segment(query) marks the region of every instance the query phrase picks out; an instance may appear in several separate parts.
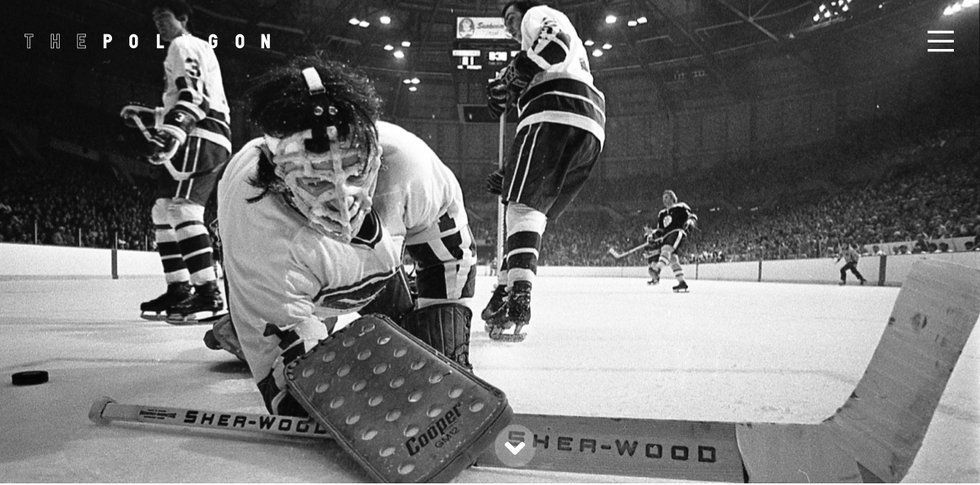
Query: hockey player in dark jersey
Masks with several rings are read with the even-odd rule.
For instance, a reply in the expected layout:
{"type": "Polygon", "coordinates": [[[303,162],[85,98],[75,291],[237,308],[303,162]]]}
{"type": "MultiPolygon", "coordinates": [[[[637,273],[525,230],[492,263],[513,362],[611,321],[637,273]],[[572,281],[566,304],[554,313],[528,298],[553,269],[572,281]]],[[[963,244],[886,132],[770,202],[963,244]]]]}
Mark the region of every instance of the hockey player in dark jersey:
{"type": "Polygon", "coordinates": [[[659,248],[659,256],[649,268],[651,278],[650,285],[659,284],[661,268],[670,265],[679,283],[672,288],[676,292],[687,291],[688,287],[679,260],[678,253],[687,237],[687,231],[691,228],[696,226],[697,217],[686,203],[679,202],[675,193],[671,190],[666,190],[663,194],[663,203],[665,208],[659,212],[657,227],[648,238],[652,247],[659,248]]]}
{"type": "Polygon", "coordinates": [[[648,264],[648,272],[651,276],[651,280],[647,284],[654,285],[659,283],[659,270],[656,270],[656,265],[659,260],[660,254],[660,231],[649,225],[644,225],[644,236],[646,241],[646,245],[643,249],[642,255],[646,260],[648,264]]]}
{"type": "Polygon", "coordinates": [[[530,321],[530,296],[543,234],[548,219],[557,219],[576,196],[588,179],[601,151],[605,135],[605,97],[594,85],[586,50],[573,25],[564,13],[530,0],[508,1],[502,11],[507,32],[521,44],[521,50],[508,67],[488,85],[488,106],[499,117],[513,101],[519,114],[516,135],[503,169],[492,173],[488,179],[488,190],[507,201],[505,253],[498,275],[498,285],[482,315],[493,340],[520,341],[525,337],[520,330],[530,321]],[[502,330],[514,327],[513,334],[504,334],[502,330]]]}

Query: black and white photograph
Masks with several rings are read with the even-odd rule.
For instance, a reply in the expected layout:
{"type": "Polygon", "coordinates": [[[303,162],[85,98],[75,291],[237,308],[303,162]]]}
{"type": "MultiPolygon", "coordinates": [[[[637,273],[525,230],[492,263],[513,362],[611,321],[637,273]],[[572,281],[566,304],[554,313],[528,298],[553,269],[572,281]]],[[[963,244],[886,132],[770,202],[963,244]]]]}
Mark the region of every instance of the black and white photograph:
{"type": "Polygon", "coordinates": [[[980,251],[980,1],[962,0],[11,0],[0,21],[0,384],[0,483],[686,483],[980,482],[980,251]]]}

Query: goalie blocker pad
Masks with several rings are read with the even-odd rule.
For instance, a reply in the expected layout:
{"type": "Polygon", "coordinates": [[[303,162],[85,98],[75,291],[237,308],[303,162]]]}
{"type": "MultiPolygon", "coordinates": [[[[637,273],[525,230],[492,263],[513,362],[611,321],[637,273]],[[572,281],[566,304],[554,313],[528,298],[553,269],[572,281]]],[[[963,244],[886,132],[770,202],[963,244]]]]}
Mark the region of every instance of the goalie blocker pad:
{"type": "Polygon", "coordinates": [[[345,329],[326,339],[286,368],[286,380],[291,393],[313,418],[330,430],[339,444],[354,457],[375,480],[389,482],[447,481],[472,464],[482,451],[493,443],[497,434],[511,422],[512,411],[503,392],[475,376],[453,361],[433,350],[382,315],[368,315],[355,320],[345,329]]]}

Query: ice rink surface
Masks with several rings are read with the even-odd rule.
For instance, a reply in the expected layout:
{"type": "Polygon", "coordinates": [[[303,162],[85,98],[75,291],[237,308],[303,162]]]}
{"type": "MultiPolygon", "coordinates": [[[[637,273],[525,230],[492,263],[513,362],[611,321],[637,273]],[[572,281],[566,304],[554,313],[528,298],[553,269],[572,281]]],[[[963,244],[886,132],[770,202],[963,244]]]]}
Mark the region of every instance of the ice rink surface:
{"type": "MultiPolygon", "coordinates": [[[[492,343],[475,320],[470,355],[477,374],[505,391],[515,412],[596,416],[739,422],[816,423],[833,414],[845,401],[861,377],[882,334],[899,289],[882,287],[690,281],[690,294],[672,294],[670,279],[653,288],[638,278],[540,278],[536,281],[527,341],[519,344],[492,343]]],[[[163,292],[162,278],[0,280],[0,482],[351,482],[367,478],[336,444],[314,440],[124,423],[98,427],[86,417],[93,402],[103,395],[124,403],[264,414],[265,410],[247,368],[228,353],[206,349],[201,341],[207,326],[177,326],[139,319],[138,304],[163,292]],[[9,376],[16,371],[48,370],[51,382],[33,386],[12,386],[9,376]]],[[[908,482],[980,482],[980,342],[972,335],[951,377],[914,464],[904,479],[908,482]]],[[[582,482],[630,480],[618,477],[470,468],[458,476],[456,482],[582,482]]],[[[472,306],[476,315],[490,296],[493,279],[481,276],[472,306]]]]}

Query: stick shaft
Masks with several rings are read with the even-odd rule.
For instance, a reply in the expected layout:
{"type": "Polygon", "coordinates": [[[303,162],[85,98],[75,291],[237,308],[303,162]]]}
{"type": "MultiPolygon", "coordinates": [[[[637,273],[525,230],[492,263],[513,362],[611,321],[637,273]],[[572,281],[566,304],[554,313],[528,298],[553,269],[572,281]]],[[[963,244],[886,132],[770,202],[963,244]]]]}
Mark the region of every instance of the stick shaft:
{"type": "MultiPolygon", "coordinates": [[[[503,195],[498,199],[497,214],[497,235],[496,262],[498,269],[503,262],[505,230],[505,207],[503,201],[503,195]]],[[[503,171],[504,165],[504,142],[506,127],[507,108],[501,115],[499,120],[498,141],[498,169],[503,171]]]]}
{"type": "Polygon", "coordinates": [[[97,423],[103,424],[112,421],[135,422],[154,424],[236,431],[258,432],[297,437],[330,439],[330,434],[323,426],[309,419],[284,416],[212,411],[204,410],[116,403],[111,401],[103,407],[101,412],[90,414],[90,418],[97,423]]]}
{"type": "Polygon", "coordinates": [[[644,243],[640,245],[630,249],[623,253],[619,253],[614,251],[613,249],[612,254],[615,259],[621,259],[640,250],[645,248],[648,244],[644,243]]]}

